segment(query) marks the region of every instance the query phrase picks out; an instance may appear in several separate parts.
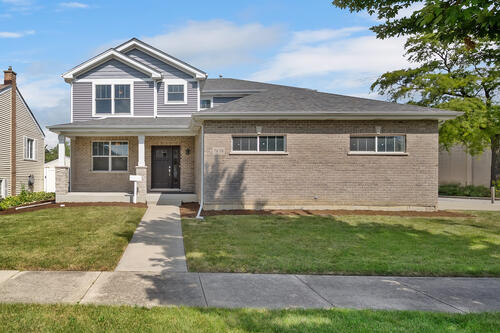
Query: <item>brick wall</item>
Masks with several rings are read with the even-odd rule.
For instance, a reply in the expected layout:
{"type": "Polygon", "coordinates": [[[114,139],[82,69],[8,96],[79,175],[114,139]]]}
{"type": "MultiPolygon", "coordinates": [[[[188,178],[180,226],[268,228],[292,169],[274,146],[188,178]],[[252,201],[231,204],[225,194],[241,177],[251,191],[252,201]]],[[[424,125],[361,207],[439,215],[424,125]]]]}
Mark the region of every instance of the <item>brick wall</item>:
{"type": "Polygon", "coordinates": [[[137,136],[126,137],[122,136],[119,137],[76,137],[71,139],[71,190],[75,192],[133,192],[133,185],[129,178],[129,174],[135,174],[136,167],[138,162],[138,140],[137,136]],[[129,147],[128,172],[96,172],[92,171],[92,149],[91,145],[92,141],[128,141],[129,147]]]}
{"type": "Polygon", "coordinates": [[[433,210],[437,202],[438,170],[438,121],[382,121],[205,121],[205,208],[268,207],[305,207],[382,206],[394,208],[407,208],[422,207],[433,210]],[[349,156],[349,134],[374,134],[377,126],[381,126],[382,134],[407,134],[407,156],[349,156]],[[256,126],[262,126],[262,134],[287,134],[287,155],[243,155],[231,154],[231,136],[235,134],[256,134],[256,126]],[[214,153],[213,148],[224,148],[224,153],[214,153]]]}

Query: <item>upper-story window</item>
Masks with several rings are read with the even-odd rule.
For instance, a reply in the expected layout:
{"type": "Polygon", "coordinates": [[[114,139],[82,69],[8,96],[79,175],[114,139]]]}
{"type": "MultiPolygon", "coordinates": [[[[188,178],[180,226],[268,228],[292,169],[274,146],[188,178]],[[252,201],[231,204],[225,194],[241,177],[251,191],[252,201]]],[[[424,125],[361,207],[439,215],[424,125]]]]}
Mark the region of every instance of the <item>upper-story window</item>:
{"type": "Polygon", "coordinates": [[[210,99],[201,99],[200,102],[200,109],[207,109],[212,107],[212,100],[210,99]]]}
{"type": "Polygon", "coordinates": [[[131,114],[131,84],[95,84],[95,115],[127,114],[131,114]]]}
{"type": "Polygon", "coordinates": [[[187,104],[187,81],[183,80],[175,79],[170,80],[165,80],[165,104],[187,104]]]}
{"type": "Polygon", "coordinates": [[[36,160],[36,140],[32,138],[24,137],[24,159],[27,160],[36,160]]]}

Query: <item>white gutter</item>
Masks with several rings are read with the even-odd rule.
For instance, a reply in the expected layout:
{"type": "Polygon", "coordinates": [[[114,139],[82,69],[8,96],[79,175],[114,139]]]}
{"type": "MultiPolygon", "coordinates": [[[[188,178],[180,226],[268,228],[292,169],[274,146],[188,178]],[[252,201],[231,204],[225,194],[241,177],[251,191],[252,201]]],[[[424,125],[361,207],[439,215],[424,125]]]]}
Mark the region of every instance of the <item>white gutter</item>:
{"type": "Polygon", "coordinates": [[[204,203],[204,126],[205,125],[201,124],[201,182],[200,186],[201,184],[200,206],[197,214],[196,219],[204,219],[201,215],[204,203]]]}
{"type": "Polygon", "coordinates": [[[404,111],[402,112],[381,112],[377,113],[373,112],[219,112],[206,112],[193,114],[193,118],[201,120],[232,120],[236,119],[243,120],[250,120],[265,119],[272,120],[285,119],[289,120],[310,119],[326,120],[327,119],[350,120],[368,120],[375,119],[398,120],[418,120],[433,119],[442,120],[453,119],[463,114],[462,112],[448,111],[429,112],[415,111],[404,111]]]}

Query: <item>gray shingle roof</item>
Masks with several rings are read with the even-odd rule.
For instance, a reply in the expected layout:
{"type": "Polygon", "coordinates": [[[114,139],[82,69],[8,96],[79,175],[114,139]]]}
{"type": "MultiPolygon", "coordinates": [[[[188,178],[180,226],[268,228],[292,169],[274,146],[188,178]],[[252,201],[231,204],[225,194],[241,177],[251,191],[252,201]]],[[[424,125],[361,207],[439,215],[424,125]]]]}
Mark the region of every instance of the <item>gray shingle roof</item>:
{"type": "Polygon", "coordinates": [[[240,113],[263,112],[275,113],[284,112],[291,113],[295,112],[299,113],[308,112],[312,113],[317,112],[345,113],[356,112],[389,114],[393,112],[415,112],[436,113],[451,112],[442,110],[412,105],[387,102],[369,99],[314,91],[309,89],[275,85],[231,79],[216,79],[206,83],[210,88],[215,87],[222,90],[223,88],[235,86],[242,89],[248,89],[251,87],[259,87],[266,90],[246,96],[234,101],[223,104],[212,109],[207,109],[199,112],[204,114],[215,113],[240,113]]]}
{"type": "Polygon", "coordinates": [[[110,117],[108,118],[96,119],[85,121],[81,121],[70,123],[54,125],[47,127],[52,130],[77,129],[135,129],[139,128],[178,129],[189,129],[191,122],[191,117],[175,117],[153,118],[115,117],[117,118],[110,117]]]}
{"type": "Polygon", "coordinates": [[[230,78],[219,78],[217,79],[207,79],[203,86],[202,91],[204,93],[212,91],[260,91],[269,89],[273,87],[279,87],[279,85],[264,83],[260,82],[243,80],[230,78]]]}

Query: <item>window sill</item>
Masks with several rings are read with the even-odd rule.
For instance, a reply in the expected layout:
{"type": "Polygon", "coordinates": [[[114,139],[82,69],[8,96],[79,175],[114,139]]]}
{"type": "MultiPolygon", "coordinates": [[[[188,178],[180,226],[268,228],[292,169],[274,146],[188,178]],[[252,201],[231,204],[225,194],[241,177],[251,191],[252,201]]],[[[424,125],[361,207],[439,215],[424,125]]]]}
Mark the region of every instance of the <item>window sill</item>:
{"type": "Polygon", "coordinates": [[[233,155],[288,155],[288,152],[267,152],[249,151],[232,151],[228,154],[233,155]]]}
{"type": "Polygon", "coordinates": [[[168,102],[168,101],[163,104],[168,105],[186,105],[189,103],[185,102],[168,102]]]}
{"type": "Polygon", "coordinates": [[[348,152],[348,155],[357,156],[408,156],[408,153],[404,152],[360,152],[348,152]]]}
{"type": "Polygon", "coordinates": [[[128,171],[103,171],[105,170],[101,171],[97,170],[96,171],[92,170],[89,171],[92,173],[105,173],[122,174],[127,174],[131,172],[128,171]]]}
{"type": "Polygon", "coordinates": [[[38,161],[35,159],[24,158],[23,160],[25,161],[36,162],[38,161]]]}

